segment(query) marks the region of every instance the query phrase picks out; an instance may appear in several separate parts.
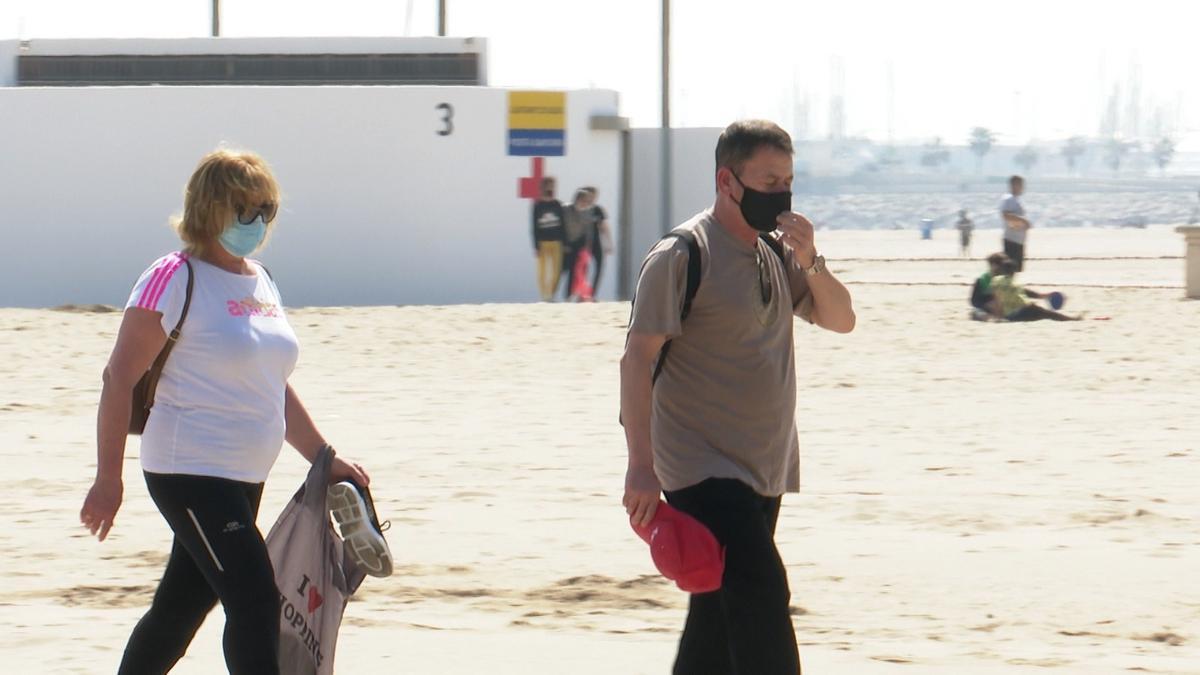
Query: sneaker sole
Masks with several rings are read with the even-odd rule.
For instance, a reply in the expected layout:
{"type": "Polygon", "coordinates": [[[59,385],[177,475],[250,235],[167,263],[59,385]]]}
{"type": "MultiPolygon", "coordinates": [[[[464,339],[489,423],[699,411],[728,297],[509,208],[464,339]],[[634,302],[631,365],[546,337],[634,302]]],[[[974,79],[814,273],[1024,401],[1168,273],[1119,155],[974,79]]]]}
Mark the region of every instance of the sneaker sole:
{"type": "Polygon", "coordinates": [[[367,515],[368,511],[366,503],[355,488],[345,483],[338,483],[328,488],[328,506],[338,524],[348,552],[356,564],[367,574],[377,577],[391,576],[393,568],[390,550],[382,534],[375,529],[367,515]]]}

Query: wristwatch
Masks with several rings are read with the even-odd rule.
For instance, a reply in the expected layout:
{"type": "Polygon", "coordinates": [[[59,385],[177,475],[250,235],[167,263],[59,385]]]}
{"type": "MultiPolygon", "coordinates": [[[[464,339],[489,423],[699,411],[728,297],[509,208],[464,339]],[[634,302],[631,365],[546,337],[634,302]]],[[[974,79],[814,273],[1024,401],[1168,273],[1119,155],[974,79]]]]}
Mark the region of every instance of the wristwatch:
{"type": "Polygon", "coordinates": [[[817,255],[814,259],[813,264],[809,267],[803,269],[807,276],[812,276],[825,272],[826,268],[825,259],[822,255],[817,255]]]}

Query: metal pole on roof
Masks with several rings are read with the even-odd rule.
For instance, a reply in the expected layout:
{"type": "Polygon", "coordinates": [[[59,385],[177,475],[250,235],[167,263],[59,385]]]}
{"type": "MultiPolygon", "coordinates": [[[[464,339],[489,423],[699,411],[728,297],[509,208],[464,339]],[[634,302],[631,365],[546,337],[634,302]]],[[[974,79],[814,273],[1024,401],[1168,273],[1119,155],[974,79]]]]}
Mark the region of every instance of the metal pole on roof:
{"type": "Polygon", "coordinates": [[[446,36],[446,23],[447,15],[446,0],[439,0],[438,5],[438,36],[446,36]]]}
{"type": "Polygon", "coordinates": [[[672,171],[671,160],[672,155],[670,109],[670,0],[662,0],[661,77],[661,121],[660,125],[661,173],[660,205],[661,231],[664,235],[673,228],[672,215],[672,184],[671,175],[672,171]]]}
{"type": "Polygon", "coordinates": [[[211,33],[212,37],[220,37],[220,0],[212,0],[211,22],[212,20],[211,29],[211,33]]]}

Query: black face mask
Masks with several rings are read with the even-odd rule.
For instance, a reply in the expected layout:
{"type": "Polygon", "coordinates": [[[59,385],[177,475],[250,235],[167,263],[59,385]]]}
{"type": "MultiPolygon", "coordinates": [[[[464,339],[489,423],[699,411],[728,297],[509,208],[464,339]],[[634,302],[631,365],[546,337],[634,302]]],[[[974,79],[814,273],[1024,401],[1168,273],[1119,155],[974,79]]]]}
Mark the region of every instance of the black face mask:
{"type": "Polygon", "coordinates": [[[742,200],[739,204],[741,213],[749,225],[756,230],[763,232],[771,232],[777,229],[777,216],[782,213],[791,211],[792,192],[788,191],[767,193],[755,190],[746,186],[734,172],[734,177],[744,189],[742,200]]]}

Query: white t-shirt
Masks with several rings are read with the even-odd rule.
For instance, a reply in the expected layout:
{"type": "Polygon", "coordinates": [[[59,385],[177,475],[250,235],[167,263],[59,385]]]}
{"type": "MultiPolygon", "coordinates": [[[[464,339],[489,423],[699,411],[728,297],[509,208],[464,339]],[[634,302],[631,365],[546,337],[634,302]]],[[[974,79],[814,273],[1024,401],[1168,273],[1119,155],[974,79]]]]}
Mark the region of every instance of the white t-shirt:
{"type": "Polygon", "coordinates": [[[1001,201],[1000,208],[1004,230],[1004,239],[1015,243],[1024,244],[1026,240],[1027,230],[1021,230],[1010,227],[1007,221],[1003,219],[1004,214],[1013,214],[1024,217],[1025,211],[1018,198],[1010,193],[1004,196],[1001,201]]]}
{"type": "MultiPolygon", "coordinates": [[[[189,259],[195,275],[191,304],[178,341],[167,360],[156,390],[155,402],[141,440],[141,465],[146,472],[211,476],[252,483],[263,482],[281,450],[285,429],[285,389],[298,357],[298,339],[287,321],[278,290],[260,264],[254,263],[257,275],[239,275],[194,258],[189,259]]],[[[173,253],[158,260],[139,277],[125,308],[137,307],[161,313],[161,325],[168,336],[175,327],[184,304],[188,275],[185,254],[173,253]]]]}

